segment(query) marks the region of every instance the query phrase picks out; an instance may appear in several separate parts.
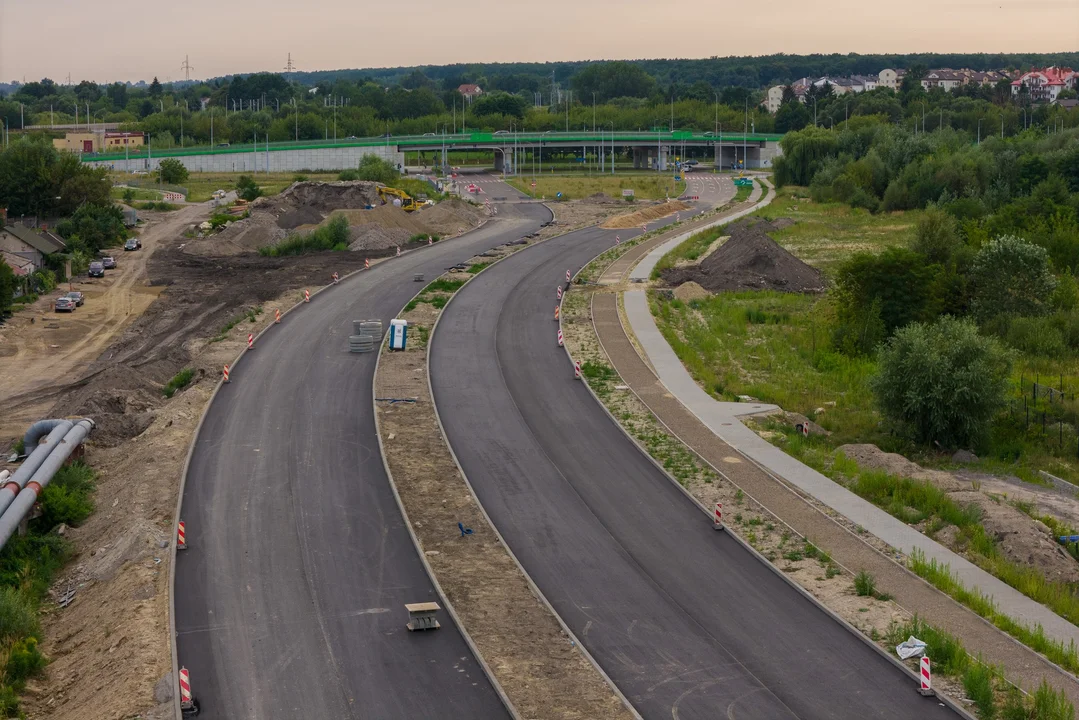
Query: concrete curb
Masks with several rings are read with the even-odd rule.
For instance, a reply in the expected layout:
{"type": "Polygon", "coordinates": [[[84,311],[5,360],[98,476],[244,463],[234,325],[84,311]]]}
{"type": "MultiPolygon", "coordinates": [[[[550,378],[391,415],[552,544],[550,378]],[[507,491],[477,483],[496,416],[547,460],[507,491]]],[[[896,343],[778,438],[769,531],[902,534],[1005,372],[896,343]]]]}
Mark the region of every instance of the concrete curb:
{"type": "MultiPolygon", "coordinates": [[[[172,539],[170,543],[168,584],[169,602],[168,609],[172,667],[173,700],[175,720],[182,720],[179,695],[176,684],[180,667],[176,640],[175,597],[176,535],[181,516],[183,498],[191,460],[206,417],[213,402],[224,384],[223,378],[219,378],[204,406],[191,439],[183,465],[172,526],[172,539]]],[[[359,268],[339,278],[339,285],[360,273],[369,272],[370,268],[359,268]]],[[[302,299],[282,312],[282,318],[306,304],[307,304],[302,299]]],[[[229,366],[232,371],[247,352],[247,347],[243,347],[229,366]]],[[[276,322],[270,322],[254,336],[256,341],[273,328],[276,322]]],[[[333,283],[316,288],[311,294],[312,298],[334,287],[333,283]]],[[[426,246],[422,245],[413,249],[402,251],[402,255],[422,250],[426,246]]],[[[486,224],[488,218],[467,232],[477,230],[486,224]]],[[[462,233],[449,239],[454,239],[467,233],[462,233]]],[[[388,256],[385,260],[390,260],[395,256],[388,256]]]]}
{"type": "MultiPolygon", "coordinates": [[[[726,532],[759,561],[785,582],[860,640],[906,674],[912,680],[912,690],[916,690],[920,677],[831,610],[818,601],[815,597],[795,582],[741,538],[741,536],[727,528],[726,532]]],[[[582,373],[581,379],[595,401],[608,417],[652,465],[656,468],[693,503],[697,506],[710,522],[712,515],[711,510],[706,507],[661,466],[615,418],[593,390],[582,373]]],[[[977,719],[945,695],[937,695],[936,697],[965,720],[977,719]]],[[[574,360],[567,347],[563,347],[572,367],[574,360]]],[[[562,326],[562,313],[560,312],[559,328],[562,326]]],[[[695,457],[699,457],[692,449],[686,446],[695,457]]]]}
{"type": "MultiPolygon", "coordinates": [[[[430,350],[439,322],[456,296],[472,279],[471,277],[449,300],[438,316],[429,336],[426,356],[426,369],[428,388],[440,432],[456,467],[467,487],[474,502],[498,540],[525,579],[530,589],[556,620],[564,632],[622,702],[624,706],[636,720],[644,720],[640,714],[560,616],[527,572],[504,538],[480,501],[451,444],[448,440],[437,405],[431,383],[430,360],[430,350]]],[[[489,265],[484,271],[506,259],[505,257],[489,265]]],[[[526,252],[527,248],[512,255],[526,252]]],[[[532,246],[541,245],[545,240],[532,246]]],[[[552,240],[560,235],[546,239],[552,240]]]]}

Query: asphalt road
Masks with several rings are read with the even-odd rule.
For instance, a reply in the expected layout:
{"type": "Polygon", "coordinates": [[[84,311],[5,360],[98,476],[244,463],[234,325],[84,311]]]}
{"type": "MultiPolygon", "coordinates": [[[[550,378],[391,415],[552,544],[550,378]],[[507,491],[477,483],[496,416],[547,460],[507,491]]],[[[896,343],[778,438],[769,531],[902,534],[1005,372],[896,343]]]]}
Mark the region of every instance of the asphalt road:
{"type": "Polygon", "coordinates": [[[557,346],[551,311],[560,279],[612,244],[614,232],[588,229],[530,248],[481,273],[447,306],[431,342],[431,366],[434,395],[451,444],[483,505],[538,587],[645,718],[758,718],[762,720],[793,718],[894,719],[955,717],[935,700],[919,697],[912,681],[784,582],[725,533],[715,532],[706,516],[637,449],[576,380],[563,350],[557,346]]]}
{"type": "Polygon", "coordinates": [[[378,450],[371,398],[375,354],[353,355],[346,350],[352,319],[382,318],[384,326],[421,286],[411,276],[422,271],[430,281],[448,266],[537,228],[551,214],[543,206],[522,204],[500,209],[499,216],[474,233],[391,259],[346,280],[283,319],[232,372],[232,383],[222,389],[209,409],[190,466],[182,504],[189,548],[177,557],[175,596],[179,662],[188,668],[203,717],[233,720],[381,718],[506,718],[506,710],[448,615],[443,612],[438,632],[408,633],[404,604],[437,599],[395,503],[378,450]]]}

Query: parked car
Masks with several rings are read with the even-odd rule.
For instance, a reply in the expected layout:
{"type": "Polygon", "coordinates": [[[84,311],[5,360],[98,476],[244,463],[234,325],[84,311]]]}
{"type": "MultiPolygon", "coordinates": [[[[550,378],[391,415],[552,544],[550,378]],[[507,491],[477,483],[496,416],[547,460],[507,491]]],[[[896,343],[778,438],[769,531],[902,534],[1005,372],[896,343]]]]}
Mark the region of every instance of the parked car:
{"type": "Polygon", "coordinates": [[[110,256],[104,256],[101,261],[104,269],[114,269],[118,266],[114,258],[110,256]]]}
{"type": "Polygon", "coordinates": [[[510,131],[503,130],[499,130],[494,133],[495,134],[508,134],[509,132],[510,131]]]}
{"type": "Polygon", "coordinates": [[[230,143],[226,142],[222,143],[220,143],[216,146],[219,147],[230,147],[230,143]]]}
{"type": "Polygon", "coordinates": [[[68,293],[67,292],[66,297],[74,301],[77,307],[81,307],[84,303],[85,298],[83,293],[79,291],[72,291],[68,293]]]}
{"type": "Polygon", "coordinates": [[[141,249],[141,241],[137,238],[130,238],[125,242],[124,249],[126,251],[133,251],[141,249]]]}
{"type": "Polygon", "coordinates": [[[55,307],[54,305],[55,312],[74,312],[77,306],[76,302],[67,296],[60,296],[55,302],[55,307]]]}
{"type": "Polygon", "coordinates": [[[105,273],[103,263],[99,261],[94,261],[89,264],[88,273],[89,277],[104,277],[105,273]]]}

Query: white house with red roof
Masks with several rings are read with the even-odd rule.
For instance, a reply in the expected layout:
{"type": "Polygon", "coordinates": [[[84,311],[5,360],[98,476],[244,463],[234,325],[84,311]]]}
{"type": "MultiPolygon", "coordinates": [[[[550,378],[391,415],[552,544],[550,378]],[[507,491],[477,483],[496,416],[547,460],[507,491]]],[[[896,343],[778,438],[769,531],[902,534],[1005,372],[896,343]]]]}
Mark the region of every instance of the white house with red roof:
{"type": "Polygon", "coordinates": [[[1052,102],[1056,100],[1060,92],[1066,89],[1075,89],[1079,78],[1079,74],[1070,68],[1048,67],[1040,69],[1033,69],[1023,74],[1019,78],[1012,82],[1012,95],[1018,95],[1022,87],[1026,87],[1032,100],[1038,102],[1052,102]]]}

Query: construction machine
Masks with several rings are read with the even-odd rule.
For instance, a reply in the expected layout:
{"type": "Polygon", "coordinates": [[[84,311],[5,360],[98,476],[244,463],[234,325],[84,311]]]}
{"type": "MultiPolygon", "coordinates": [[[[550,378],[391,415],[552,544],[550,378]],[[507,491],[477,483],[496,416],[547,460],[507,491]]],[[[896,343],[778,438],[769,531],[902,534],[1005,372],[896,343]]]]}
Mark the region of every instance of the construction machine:
{"type": "Polygon", "coordinates": [[[392,204],[394,200],[399,200],[401,208],[407,212],[411,212],[419,209],[420,205],[413,200],[407,193],[395,188],[382,186],[377,188],[380,197],[384,202],[392,204]]]}

